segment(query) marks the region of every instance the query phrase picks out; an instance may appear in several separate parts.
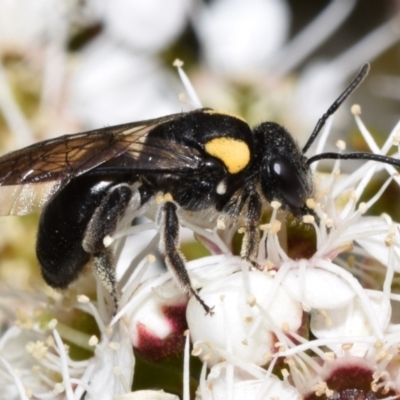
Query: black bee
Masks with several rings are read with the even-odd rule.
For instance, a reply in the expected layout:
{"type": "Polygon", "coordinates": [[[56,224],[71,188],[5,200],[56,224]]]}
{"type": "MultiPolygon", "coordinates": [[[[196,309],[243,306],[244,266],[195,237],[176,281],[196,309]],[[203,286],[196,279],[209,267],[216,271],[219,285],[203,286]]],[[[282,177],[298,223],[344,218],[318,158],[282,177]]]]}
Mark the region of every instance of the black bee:
{"type": "Polygon", "coordinates": [[[222,215],[243,224],[244,237],[241,256],[255,266],[260,237],[258,227],[267,202],[278,200],[285,209],[297,216],[313,213],[306,207],[306,200],[313,195],[313,178],[309,165],[322,158],[369,159],[399,165],[399,160],[366,153],[339,154],[325,153],[309,158],[304,155],[315,139],[328,118],[358,86],[368,73],[369,65],[365,64],[355,79],[320,119],[302,151],[285,128],[273,122],[265,122],[252,129],[242,119],[205,108],[146,121],[131,123],[47,140],[8,154],[0,158],[0,214],[5,215],[21,215],[42,208],[38,231],[36,251],[45,281],[54,288],[65,288],[75,280],[88,262],[93,259],[94,269],[117,305],[117,293],[112,251],[104,245],[104,237],[113,234],[120,220],[132,210],[140,214],[152,202],[158,205],[157,222],[161,234],[160,247],[170,270],[183,289],[195,296],[207,312],[211,311],[192,286],[179,247],[179,225],[178,209],[195,213],[209,212],[216,216],[222,215]]]}

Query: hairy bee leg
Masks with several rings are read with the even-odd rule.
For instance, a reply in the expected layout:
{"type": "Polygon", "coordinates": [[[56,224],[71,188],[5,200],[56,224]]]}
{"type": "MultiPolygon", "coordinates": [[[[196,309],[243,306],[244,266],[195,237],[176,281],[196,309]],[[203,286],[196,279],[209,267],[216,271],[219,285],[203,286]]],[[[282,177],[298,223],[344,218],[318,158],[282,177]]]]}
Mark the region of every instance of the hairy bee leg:
{"type": "Polygon", "coordinates": [[[259,269],[259,265],[256,260],[257,260],[260,238],[259,224],[261,219],[262,207],[261,200],[259,196],[256,192],[252,192],[248,197],[247,202],[247,208],[245,216],[245,221],[244,234],[241,251],[241,257],[250,263],[254,267],[259,269]]]}
{"type": "Polygon", "coordinates": [[[132,196],[132,192],[128,185],[120,184],[111,188],[95,211],[86,229],[82,245],[83,249],[93,256],[93,261],[94,271],[101,281],[103,285],[112,298],[115,306],[114,314],[118,307],[118,297],[115,273],[115,263],[112,251],[106,248],[103,243],[104,237],[114,232],[119,221],[123,215],[127,207],[132,196]]]}
{"type": "Polygon", "coordinates": [[[160,242],[160,251],[164,254],[166,263],[169,269],[184,290],[194,296],[204,309],[207,314],[212,314],[212,308],[206,305],[192,285],[188,273],[186,269],[183,255],[179,252],[179,220],[177,214],[177,206],[172,202],[168,201],[161,205],[158,216],[157,221],[160,228],[161,237],[160,242]]]}
{"type": "Polygon", "coordinates": [[[94,270],[104,287],[110,295],[114,303],[114,310],[113,314],[115,315],[119,305],[117,287],[115,273],[115,263],[112,251],[105,249],[104,251],[94,255],[93,260],[93,264],[94,270]]]}

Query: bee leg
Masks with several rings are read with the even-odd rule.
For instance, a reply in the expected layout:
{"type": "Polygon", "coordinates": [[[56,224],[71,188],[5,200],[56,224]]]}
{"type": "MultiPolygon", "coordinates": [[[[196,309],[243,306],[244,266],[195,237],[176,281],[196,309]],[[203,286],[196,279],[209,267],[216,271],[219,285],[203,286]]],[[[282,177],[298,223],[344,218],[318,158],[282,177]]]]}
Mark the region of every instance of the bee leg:
{"type": "Polygon", "coordinates": [[[105,288],[112,298],[115,305],[115,313],[118,307],[118,299],[115,272],[115,263],[112,250],[105,247],[103,241],[106,236],[114,232],[119,221],[123,215],[127,207],[132,196],[132,192],[128,185],[123,184],[119,184],[111,188],[93,214],[85,232],[82,246],[84,250],[93,256],[93,262],[94,270],[105,288]]]}
{"type": "Polygon", "coordinates": [[[104,287],[110,295],[114,303],[114,310],[113,314],[115,315],[118,308],[118,296],[116,280],[115,273],[115,261],[111,250],[106,249],[101,252],[96,253],[93,257],[93,264],[94,270],[96,274],[102,283],[104,287]]]}
{"type": "Polygon", "coordinates": [[[258,194],[254,191],[249,194],[247,200],[247,207],[245,215],[245,221],[244,234],[241,251],[241,257],[245,260],[249,262],[252,266],[259,269],[260,268],[257,260],[260,238],[259,224],[261,219],[262,209],[262,205],[261,200],[258,194]]]}
{"type": "Polygon", "coordinates": [[[212,314],[212,308],[206,305],[192,285],[187,271],[185,265],[184,258],[179,249],[179,220],[177,214],[177,207],[172,201],[168,201],[161,205],[158,215],[157,222],[160,228],[161,239],[160,240],[160,251],[164,254],[166,263],[169,269],[172,273],[185,292],[187,292],[194,296],[204,309],[207,314],[212,314]]]}

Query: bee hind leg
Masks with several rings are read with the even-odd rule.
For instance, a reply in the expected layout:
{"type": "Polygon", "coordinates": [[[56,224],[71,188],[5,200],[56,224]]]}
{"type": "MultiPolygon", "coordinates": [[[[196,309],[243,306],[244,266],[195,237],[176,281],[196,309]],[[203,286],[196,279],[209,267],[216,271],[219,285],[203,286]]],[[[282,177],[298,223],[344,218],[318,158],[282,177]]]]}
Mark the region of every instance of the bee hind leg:
{"type": "Polygon", "coordinates": [[[86,229],[82,245],[84,250],[93,256],[93,266],[96,274],[111,297],[115,305],[114,314],[118,308],[118,294],[115,273],[115,261],[111,249],[105,247],[104,242],[104,238],[108,235],[114,233],[118,223],[124,214],[132,196],[132,192],[128,185],[124,184],[119,184],[110,188],[108,192],[102,200],[100,204],[96,209],[86,229]]]}
{"type": "Polygon", "coordinates": [[[115,263],[112,251],[107,249],[102,252],[97,253],[93,257],[93,267],[95,272],[97,276],[100,280],[104,287],[110,295],[114,304],[114,316],[119,306],[117,286],[115,274],[115,263]]]}

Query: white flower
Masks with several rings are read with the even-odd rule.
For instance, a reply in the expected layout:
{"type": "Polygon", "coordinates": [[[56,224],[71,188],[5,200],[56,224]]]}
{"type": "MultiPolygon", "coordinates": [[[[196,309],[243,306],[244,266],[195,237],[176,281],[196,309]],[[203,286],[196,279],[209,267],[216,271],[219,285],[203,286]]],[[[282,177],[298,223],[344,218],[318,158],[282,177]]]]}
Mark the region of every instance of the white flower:
{"type": "Polygon", "coordinates": [[[106,27],[106,32],[115,42],[124,44],[138,51],[150,52],[154,53],[160,51],[168,46],[183,30],[186,25],[192,3],[192,0],[171,0],[166,3],[162,0],[148,0],[145,2],[133,2],[129,0],[110,0],[105,2],[104,13],[104,20],[106,27]]]}
{"type": "Polygon", "coordinates": [[[247,76],[260,75],[264,70],[268,60],[287,38],[288,34],[290,16],[288,7],[285,1],[273,0],[248,0],[245,8],[240,0],[219,0],[207,5],[200,3],[197,17],[194,21],[194,25],[198,33],[203,46],[204,56],[209,65],[219,73],[236,78],[240,80],[245,80],[247,76]]]}
{"type": "Polygon", "coordinates": [[[206,379],[201,380],[199,389],[196,398],[198,400],[219,399],[217,400],[233,399],[237,400],[244,399],[259,399],[266,398],[270,399],[277,398],[281,400],[292,400],[300,397],[299,391],[287,382],[281,380],[274,376],[269,376],[261,369],[253,376],[248,372],[239,371],[228,364],[222,363],[212,367],[206,379]]]}
{"type": "Polygon", "coordinates": [[[52,0],[39,0],[34,2],[23,0],[18,0],[14,1],[0,1],[0,48],[7,51],[18,52],[38,50],[41,46],[45,46],[48,39],[59,31],[60,26],[53,25],[50,15],[57,18],[59,13],[65,6],[64,2],[57,3],[52,0]]]}
{"type": "MultiPolygon", "coordinates": [[[[224,378],[217,383],[229,391],[236,385],[235,373],[250,375],[243,379],[245,387],[252,387],[256,365],[261,365],[270,359],[270,369],[278,358],[284,358],[288,383],[304,395],[313,392],[330,396],[350,389],[359,394],[366,387],[391,397],[400,390],[398,383],[399,371],[394,367],[399,341],[392,328],[391,283],[399,262],[397,251],[400,244],[397,226],[385,217],[364,217],[364,213],[380,197],[390,180],[386,182],[378,193],[366,203],[356,207],[357,201],[378,166],[369,162],[340,180],[337,168],[319,187],[314,201],[309,203],[321,219],[319,227],[309,218],[317,233],[316,253],[309,259],[291,260],[279,245],[274,212],[267,227],[265,236],[268,260],[260,264],[268,266],[270,277],[260,272],[237,273],[216,282],[204,283],[200,293],[206,304],[215,305],[215,316],[201,316],[200,307],[194,299],[190,300],[187,312],[188,323],[194,345],[193,353],[210,366],[223,360],[232,368],[230,381],[224,378]],[[282,311],[288,312],[295,309],[301,318],[303,309],[309,319],[309,327],[316,339],[307,339],[308,323],[299,331],[300,324],[288,325],[282,311]],[[371,265],[371,272],[376,271],[381,278],[376,284],[377,290],[370,290],[367,272],[361,274],[363,266],[371,265]],[[343,269],[344,261],[337,256],[344,252],[351,252],[356,245],[354,253],[358,260],[354,266],[343,269]],[[268,341],[268,334],[264,332],[263,317],[276,337],[274,341],[268,341]],[[277,288],[282,288],[291,299],[283,300],[279,298],[277,288]],[[371,257],[385,264],[386,271],[371,261],[371,257]],[[262,297],[275,299],[262,307],[262,297]],[[360,371],[364,371],[360,385],[356,384],[360,371]],[[261,298],[257,288],[258,283],[265,292],[261,298]],[[257,316],[252,314],[258,311],[256,304],[264,312],[257,316]],[[307,349],[314,351],[314,356],[306,354],[307,349]],[[251,348],[259,336],[256,349],[251,348]],[[359,282],[351,272],[361,277],[359,282]],[[274,306],[281,312],[276,315],[274,306]],[[322,350],[325,346],[332,351],[322,350]]],[[[217,398],[226,398],[217,391],[212,393],[217,398]]],[[[297,320],[294,315],[286,319],[293,323],[297,320]]],[[[265,378],[264,383],[276,379],[272,373],[272,378],[265,378]]],[[[211,369],[207,382],[214,376],[211,369]]]]}
{"type": "Polygon", "coordinates": [[[156,362],[161,362],[173,358],[182,354],[185,342],[183,333],[187,328],[187,324],[185,318],[185,314],[187,302],[187,296],[176,286],[174,282],[168,281],[164,285],[153,288],[154,279],[147,282],[143,287],[138,289],[129,305],[129,309],[124,314],[124,319],[127,321],[131,343],[136,350],[146,359],[156,362]]]}
{"type": "Polygon", "coordinates": [[[164,70],[160,62],[155,58],[151,56],[138,55],[133,52],[128,52],[122,47],[106,37],[100,37],[86,48],[82,53],[82,59],[80,65],[71,78],[71,86],[70,111],[82,121],[86,126],[95,127],[147,119],[179,111],[179,101],[177,95],[171,88],[172,75],[164,70]]]}
{"type": "Polygon", "coordinates": [[[302,311],[301,304],[292,299],[283,287],[275,283],[273,278],[259,271],[238,272],[218,281],[207,284],[200,292],[201,297],[208,305],[213,306],[213,316],[205,315],[204,310],[197,300],[192,297],[189,302],[187,309],[187,321],[196,353],[202,351],[201,358],[207,360],[208,365],[214,365],[222,358],[229,359],[230,354],[244,362],[249,362],[261,366],[268,363],[280,342],[284,342],[285,332],[296,332],[302,324],[302,311]]]}
{"type": "MultiPolygon", "coordinates": [[[[98,323],[101,334],[100,339],[88,335],[68,325],[75,322],[71,318],[65,319],[65,303],[56,303],[43,309],[44,302],[53,303],[43,296],[26,296],[25,311],[18,310],[14,323],[2,337],[0,341],[0,376],[7,399],[25,399],[33,397],[40,397],[46,394],[55,399],[80,397],[86,393],[92,399],[111,399],[115,396],[129,392],[132,385],[134,362],[131,341],[122,320],[111,329],[105,326],[98,312],[88,298],[81,296],[72,311],[76,318],[83,318],[76,309],[80,308],[93,316],[98,323]],[[82,361],[76,361],[69,357],[69,346],[64,343],[62,337],[71,344],[88,350],[92,349],[96,352],[92,357],[82,361]],[[61,322],[54,318],[59,315],[61,322]]],[[[2,288],[2,296],[7,294],[6,288],[2,288]]]]}

